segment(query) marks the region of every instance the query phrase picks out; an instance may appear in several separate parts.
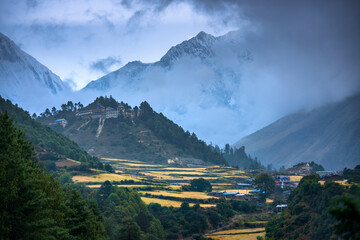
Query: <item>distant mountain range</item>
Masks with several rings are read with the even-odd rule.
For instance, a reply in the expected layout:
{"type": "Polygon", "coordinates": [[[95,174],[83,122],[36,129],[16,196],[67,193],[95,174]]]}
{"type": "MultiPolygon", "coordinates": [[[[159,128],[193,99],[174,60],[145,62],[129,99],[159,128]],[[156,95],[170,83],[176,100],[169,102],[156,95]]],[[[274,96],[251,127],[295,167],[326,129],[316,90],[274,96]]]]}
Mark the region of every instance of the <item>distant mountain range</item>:
{"type": "Polygon", "coordinates": [[[234,144],[235,147],[245,146],[247,152],[254,156],[257,156],[264,165],[271,164],[276,167],[284,166],[289,167],[300,162],[309,162],[313,161],[322,165],[327,169],[336,170],[341,170],[345,167],[349,168],[353,168],[360,163],[360,93],[341,102],[331,104],[309,111],[305,111],[289,115],[246,137],[234,144]]]}

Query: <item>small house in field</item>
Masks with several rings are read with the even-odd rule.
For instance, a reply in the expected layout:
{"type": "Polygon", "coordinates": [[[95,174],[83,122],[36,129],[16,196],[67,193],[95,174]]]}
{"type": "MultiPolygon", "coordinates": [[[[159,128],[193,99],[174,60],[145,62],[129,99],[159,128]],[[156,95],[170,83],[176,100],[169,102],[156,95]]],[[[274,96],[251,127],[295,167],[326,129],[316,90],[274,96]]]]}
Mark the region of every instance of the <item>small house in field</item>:
{"type": "Polygon", "coordinates": [[[288,204],[278,204],[280,205],[276,205],[276,209],[277,211],[281,211],[288,206],[286,205],[288,204]]]}
{"type": "Polygon", "coordinates": [[[54,123],[61,125],[62,127],[66,127],[67,123],[68,123],[66,119],[58,119],[54,121],[56,122],[54,123]]]}
{"type": "Polygon", "coordinates": [[[224,192],[222,196],[226,199],[235,199],[236,197],[237,194],[238,196],[239,192],[224,192]]]}
{"type": "Polygon", "coordinates": [[[225,193],[227,192],[225,191],[213,191],[207,194],[210,196],[213,196],[220,197],[225,193]]]}

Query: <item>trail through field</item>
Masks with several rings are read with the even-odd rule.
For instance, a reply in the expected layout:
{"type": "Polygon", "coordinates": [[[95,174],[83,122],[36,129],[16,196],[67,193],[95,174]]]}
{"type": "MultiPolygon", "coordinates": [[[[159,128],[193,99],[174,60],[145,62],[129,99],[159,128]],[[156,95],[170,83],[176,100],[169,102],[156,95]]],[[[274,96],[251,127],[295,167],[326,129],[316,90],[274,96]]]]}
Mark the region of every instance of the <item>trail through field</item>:
{"type": "Polygon", "coordinates": [[[100,135],[102,131],[104,125],[105,119],[103,118],[99,118],[99,126],[97,130],[96,138],[98,138],[100,135]]]}

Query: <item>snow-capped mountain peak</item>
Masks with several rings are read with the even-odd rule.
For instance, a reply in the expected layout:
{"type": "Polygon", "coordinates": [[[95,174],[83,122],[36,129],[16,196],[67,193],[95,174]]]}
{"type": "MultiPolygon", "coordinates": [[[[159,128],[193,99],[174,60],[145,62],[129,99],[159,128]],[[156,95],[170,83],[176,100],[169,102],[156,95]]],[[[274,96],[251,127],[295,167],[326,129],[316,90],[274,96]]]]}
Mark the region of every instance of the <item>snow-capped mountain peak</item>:
{"type": "Polygon", "coordinates": [[[168,66],[172,64],[176,60],[186,55],[194,57],[199,57],[200,59],[204,59],[213,56],[214,52],[212,51],[212,47],[215,41],[216,41],[216,37],[215,37],[202,31],[194,37],[175,46],[170,48],[170,49],[160,60],[161,65],[168,66]]]}

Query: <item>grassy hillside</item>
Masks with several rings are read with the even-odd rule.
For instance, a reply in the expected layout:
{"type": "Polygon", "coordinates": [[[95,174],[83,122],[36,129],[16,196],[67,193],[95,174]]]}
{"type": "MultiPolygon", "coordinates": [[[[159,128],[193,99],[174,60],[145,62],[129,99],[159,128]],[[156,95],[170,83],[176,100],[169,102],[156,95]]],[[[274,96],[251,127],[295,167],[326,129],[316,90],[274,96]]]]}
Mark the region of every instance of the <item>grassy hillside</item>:
{"type": "Polygon", "coordinates": [[[72,141],[48,127],[44,126],[30,117],[29,113],[20,108],[16,105],[13,105],[10,100],[6,100],[0,97],[0,112],[7,111],[10,117],[13,118],[15,125],[24,131],[27,139],[33,144],[40,160],[55,160],[63,158],[69,158],[83,162],[94,163],[99,160],[90,155],[83,149],[79,147],[76,143],[72,141]]]}
{"type": "Polygon", "coordinates": [[[136,159],[151,162],[165,162],[169,159],[178,158],[186,158],[186,161],[204,164],[226,164],[225,160],[220,153],[216,152],[212,147],[207,145],[204,141],[198,139],[195,134],[191,134],[183,129],[160,113],[155,112],[148,103],[144,102],[138,107],[131,108],[128,104],[118,102],[112,98],[99,97],[92,103],[80,110],[83,111],[91,110],[99,106],[117,108],[115,107],[123,106],[124,111],[115,118],[95,117],[92,115],[85,117],[77,117],[75,108],[62,106],[62,110],[57,111],[53,114],[44,114],[37,119],[42,123],[50,126],[55,130],[76,142],[90,153],[100,156],[105,157],[136,159]],[[69,122],[65,128],[58,125],[52,125],[57,118],[65,118],[69,122]]]}
{"type": "Polygon", "coordinates": [[[237,142],[234,146],[245,146],[249,154],[257,156],[264,165],[272,164],[276,167],[284,166],[288,167],[294,165],[299,162],[304,162],[313,161],[322,165],[327,169],[342,170],[344,166],[352,168],[360,163],[360,113],[359,109],[360,103],[360,95],[356,95],[338,103],[334,103],[308,112],[302,112],[287,116],[237,142]]]}

